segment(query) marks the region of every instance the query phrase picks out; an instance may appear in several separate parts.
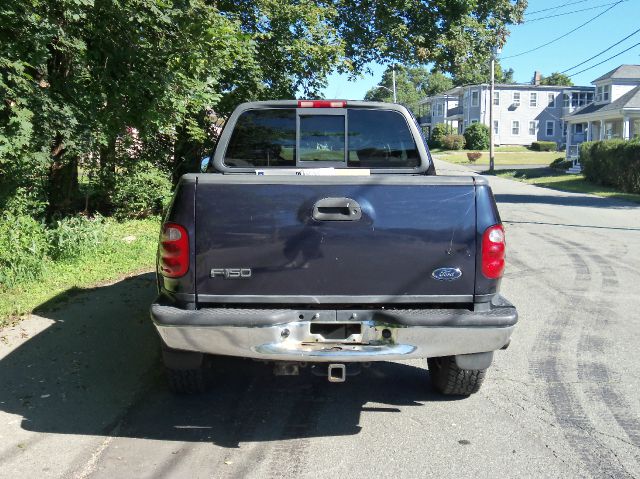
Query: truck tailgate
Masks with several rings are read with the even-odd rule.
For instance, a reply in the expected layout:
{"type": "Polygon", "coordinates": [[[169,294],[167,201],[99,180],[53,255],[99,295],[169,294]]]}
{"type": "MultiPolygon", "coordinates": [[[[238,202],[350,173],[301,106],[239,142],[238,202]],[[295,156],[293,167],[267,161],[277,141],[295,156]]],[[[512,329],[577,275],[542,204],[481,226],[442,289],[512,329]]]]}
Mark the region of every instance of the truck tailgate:
{"type": "Polygon", "coordinates": [[[215,175],[200,175],[197,180],[195,205],[196,213],[196,292],[198,302],[335,304],[466,302],[473,300],[476,259],[476,217],[474,179],[469,177],[415,176],[410,175],[346,177],[215,175]]]}

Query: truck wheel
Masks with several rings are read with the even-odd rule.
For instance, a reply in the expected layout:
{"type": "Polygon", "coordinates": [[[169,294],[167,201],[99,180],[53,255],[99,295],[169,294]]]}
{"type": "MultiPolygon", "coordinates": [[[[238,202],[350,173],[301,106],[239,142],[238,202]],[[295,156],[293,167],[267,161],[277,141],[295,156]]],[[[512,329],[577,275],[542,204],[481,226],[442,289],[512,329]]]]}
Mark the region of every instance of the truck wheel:
{"type": "Polygon", "coordinates": [[[177,350],[169,348],[163,344],[162,351],[162,356],[165,367],[166,375],[170,391],[176,394],[197,394],[206,391],[209,384],[210,370],[207,366],[207,358],[201,353],[177,350]]]}
{"type": "Polygon", "coordinates": [[[479,369],[475,370],[458,368],[454,356],[445,356],[447,357],[428,358],[428,368],[432,384],[437,391],[446,395],[453,395],[468,396],[479,391],[486,373],[486,369],[479,369]]]}
{"type": "Polygon", "coordinates": [[[173,393],[182,395],[197,394],[204,392],[207,388],[207,382],[204,368],[181,370],[171,369],[167,367],[166,372],[169,389],[173,393]]]}

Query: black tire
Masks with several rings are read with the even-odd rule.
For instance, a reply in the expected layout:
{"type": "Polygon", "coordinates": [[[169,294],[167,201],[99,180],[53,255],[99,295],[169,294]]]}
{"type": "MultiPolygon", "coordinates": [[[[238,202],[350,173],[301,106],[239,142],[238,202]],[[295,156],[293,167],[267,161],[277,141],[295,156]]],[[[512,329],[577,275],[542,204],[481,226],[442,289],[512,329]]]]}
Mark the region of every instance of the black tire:
{"type": "Polygon", "coordinates": [[[198,394],[206,391],[210,383],[211,370],[209,357],[201,353],[171,349],[162,343],[162,357],[165,368],[168,385],[171,392],[182,395],[193,394],[198,394]]]}
{"type": "Polygon", "coordinates": [[[458,367],[453,356],[445,356],[447,357],[429,358],[427,361],[430,376],[433,387],[439,392],[446,395],[468,396],[479,391],[485,377],[486,369],[471,370],[463,369],[458,367]]]}
{"type": "Polygon", "coordinates": [[[170,391],[176,394],[185,395],[199,394],[205,392],[208,388],[209,384],[205,368],[201,367],[196,369],[191,369],[179,370],[166,367],[166,374],[170,391]]]}

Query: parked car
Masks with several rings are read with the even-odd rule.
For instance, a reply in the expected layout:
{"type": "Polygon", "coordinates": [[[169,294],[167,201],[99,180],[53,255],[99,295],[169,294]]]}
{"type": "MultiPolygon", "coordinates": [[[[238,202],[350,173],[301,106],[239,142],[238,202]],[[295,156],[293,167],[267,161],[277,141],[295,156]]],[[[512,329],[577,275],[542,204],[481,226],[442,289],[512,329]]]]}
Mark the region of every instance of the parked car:
{"type": "Polygon", "coordinates": [[[151,307],[151,316],[162,340],[162,350],[171,389],[179,393],[202,392],[211,373],[215,373],[217,356],[235,356],[273,362],[277,374],[296,374],[301,365],[308,365],[331,381],[340,382],[364,365],[377,361],[427,358],[432,385],[443,394],[468,395],[479,390],[495,351],[508,347],[517,319],[516,309],[498,293],[505,262],[505,234],[489,184],[482,176],[438,176],[416,120],[404,106],[379,102],[303,101],[250,102],[239,106],[228,119],[206,173],[183,175],[163,223],[157,262],[159,296],[151,307]]]}

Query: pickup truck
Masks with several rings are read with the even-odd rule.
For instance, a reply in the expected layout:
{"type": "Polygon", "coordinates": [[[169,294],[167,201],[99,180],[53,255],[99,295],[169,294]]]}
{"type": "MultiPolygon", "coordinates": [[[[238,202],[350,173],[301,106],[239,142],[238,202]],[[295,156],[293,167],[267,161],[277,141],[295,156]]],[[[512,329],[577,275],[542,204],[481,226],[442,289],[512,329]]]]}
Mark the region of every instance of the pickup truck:
{"type": "Polygon", "coordinates": [[[178,393],[201,393],[210,382],[220,356],[243,357],[273,363],[275,374],[294,375],[304,366],[336,383],[376,362],[426,358],[432,385],[439,393],[466,396],[479,390],[495,351],[508,347],[517,319],[516,309],[498,293],[505,262],[505,234],[489,184],[483,176],[438,176],[416,118],[404,107],[397,104],[335,100],[248,102],[237,107],[226,123],[209,164],[200,173],[186,174],[180,179],[162,225],[157,260],[158,298],[151,307],[151,317],[159,333],[170,389],[178,393]]]}

